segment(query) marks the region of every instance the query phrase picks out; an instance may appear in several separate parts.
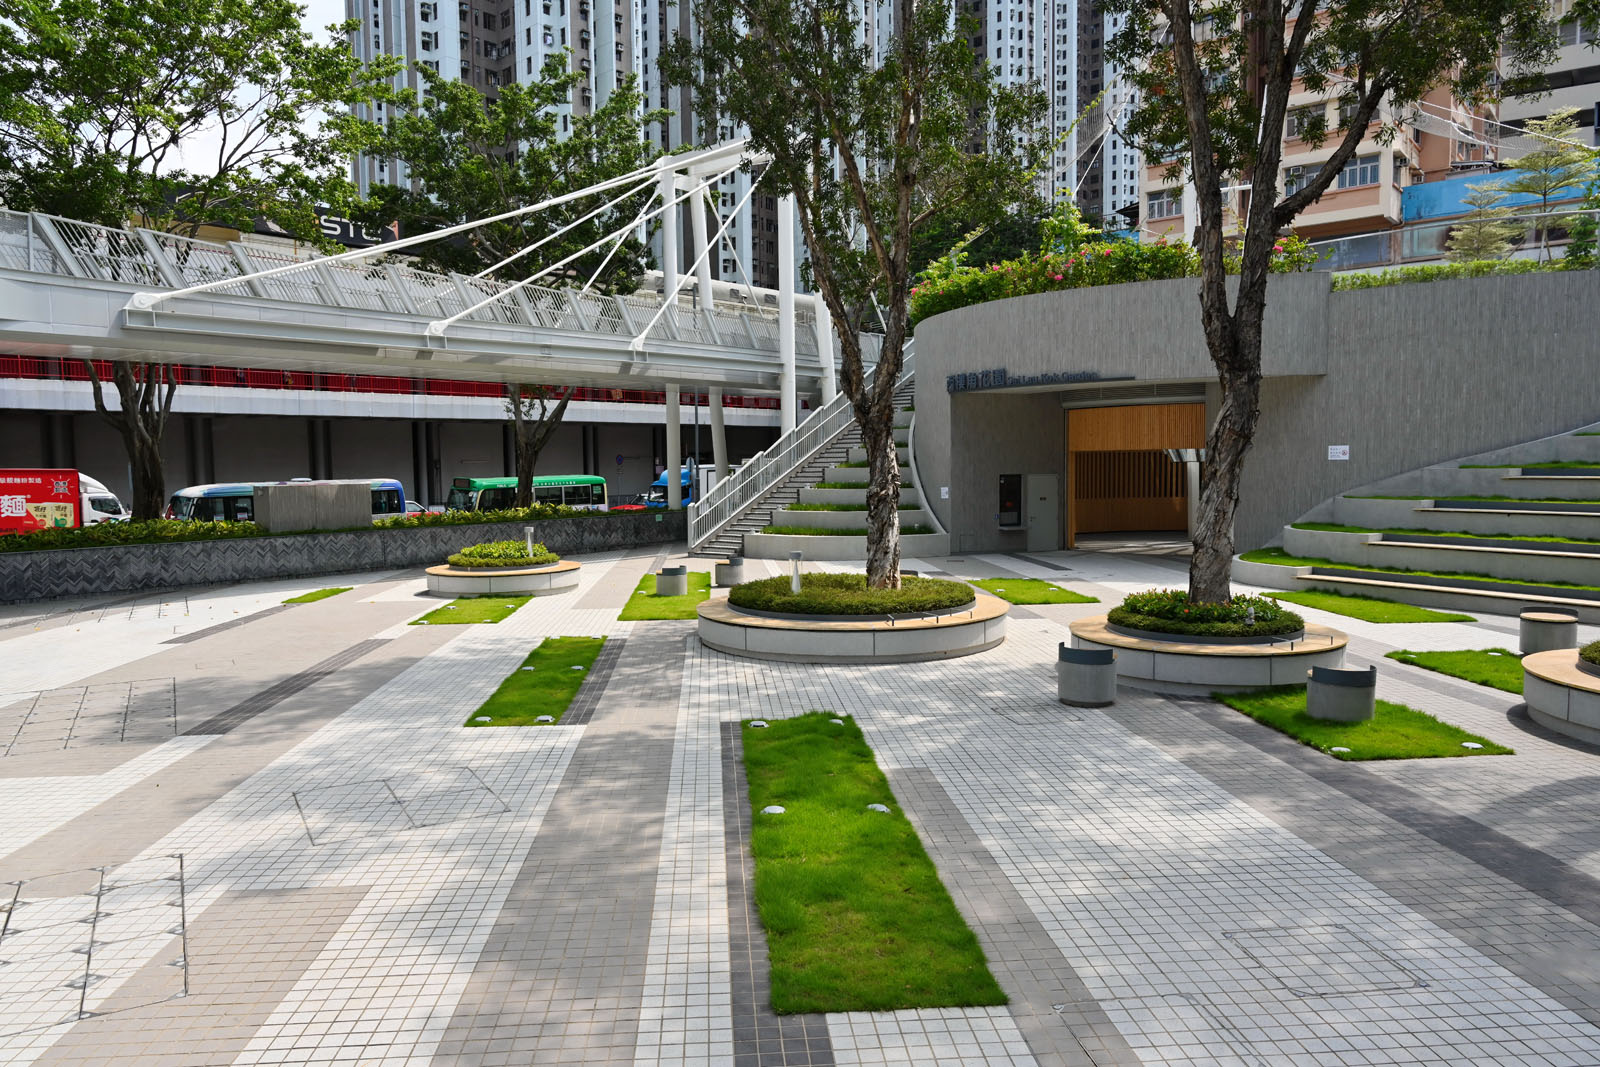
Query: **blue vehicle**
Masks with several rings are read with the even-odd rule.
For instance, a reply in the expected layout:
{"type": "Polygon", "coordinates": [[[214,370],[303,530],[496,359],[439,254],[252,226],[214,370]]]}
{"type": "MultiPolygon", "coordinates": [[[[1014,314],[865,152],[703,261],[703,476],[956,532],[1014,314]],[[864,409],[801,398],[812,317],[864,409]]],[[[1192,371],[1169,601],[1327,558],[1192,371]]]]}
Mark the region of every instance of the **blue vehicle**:
{"type": "MultiPolygon", "coordinates": [[[[164,516],[170,519],[205,521],[252,521],[255,485],[284,484],[269,483],[213,483],[180,489],[171,498],[164,516]]],[[[355,479],[369,484],[372,492],[372,518],[376,520],[407,513],[407,504],[402,484],[395,479],[355,479]]]]}
{"type": "MultiPolygon", "coordinates": [[[[642,500],[643,506],[651,508],[667,508],[668,473],[664,471],[648,489],[642,500]]],[[[680,469],[682,492],[682,503],[686,506],[693,501],[693,468],[686,466],[680,469]]]]}

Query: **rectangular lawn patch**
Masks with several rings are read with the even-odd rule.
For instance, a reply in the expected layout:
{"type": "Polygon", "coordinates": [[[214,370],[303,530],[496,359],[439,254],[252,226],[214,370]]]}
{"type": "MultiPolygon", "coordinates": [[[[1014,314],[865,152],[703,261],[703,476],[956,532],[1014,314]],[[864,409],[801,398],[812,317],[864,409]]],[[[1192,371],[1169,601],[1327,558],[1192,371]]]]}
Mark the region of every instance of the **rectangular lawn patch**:
{"type": "Polygon", "coordinates": [[[1038,604],[1087,603],[1099,603],[1098,598],[1070,591],[1040,579],[1022,578],[992,578],[973,580],[969,583],[1013,604],[1024,605],[1038,604]]]}
{"type": "Polygon", "coordinates": [[[298,604],[315,602],[348,591],[354,587],[332,587],[309,592],[283,601],[284,604],[298,604]]]}
{"type": "Polygon", "coordinates": [[[581,686],[605,642],[605,637],[547,637],[529,654],[521,664],[504,679],[494,693],[464,722],[467,727],[548,725],[535,722],[539,716],[550,715],[558,723],[581,686]],[[491,722],[477,722],[487,716],[491,722]]]}
{"type": "Polygon", "coordinates": [[[696,617],[696,606],[709,597],[710,583],[710,572],[691,572],[687,574],[689,592],[682,596],[659,596],[655,593],[656,575],[651,573],[644,576],[618,616],[620,621],[670,620],[692,619],[696,617]]]}
{"type": "Polygon", "coordinates": [[[1396,650],[1385,654],[1388,658],[1515,694],[1523,693],[1523,671],[1520,657],[1508,649],[1494,649],[1450,651],[1424,651],[1396,650]]]}
{"type": "Polygon", "coordinates": [[[1475,621],[1473,616],[1457,613],[1441,612],[1388,600],[1323,591],[1303,591],[1299,592],[1271,592],[1264,594],[1271,598],[1375,623],[1414,623],[1475,621]]]}
{"type": "Polygon", "coordinates": [[[411,625],[430,624],[498,623],[531,599],[529,595],[460,598],[413,621],[411,625]]]}
{"type": "Polygon", "coordinates": [[[773,1009],[780,1013],[886,1010],[1004,1004],[1007,999],[988,969],[982,949],[950,897],[853,720],[834,725],[831,713],[813,713],[754,729],[746,722],[741,731],[750,792],[756,903],[768,938],[773,1009]],[[787,809],[780,815],[760,813],[771,804],[787,809]],[[874,803],[888,806],[888,813],[867,810],[874,803]]]}
{"type": "Polygon", "coordinates": [[[1442,721],[1408,706],[1377,700],[1374,719],[1360,723],[1341,723],[1315,719],[1306,714],[1306,687],[1290,686],[1236,694],[1213,694],[1215,699],[1311,747],[1348,761],[1510,754],[1514,751],[1442,721]],[[1477,749],[1463,748],[1462,742],[1472,742],[1483,746],[1477,749]],[[1349,748],[1349,752],[1329,752],[1332,747],[1349,748]]]}

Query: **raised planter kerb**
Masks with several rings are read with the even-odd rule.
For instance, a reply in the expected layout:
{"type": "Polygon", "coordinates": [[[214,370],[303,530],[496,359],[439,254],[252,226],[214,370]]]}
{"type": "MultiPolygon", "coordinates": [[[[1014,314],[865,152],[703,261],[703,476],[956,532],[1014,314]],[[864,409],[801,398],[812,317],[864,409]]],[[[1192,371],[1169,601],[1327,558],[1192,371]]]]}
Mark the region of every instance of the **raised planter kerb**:
{"type": "Polygon", "coordinates": [[[567,592],[578,586],[581,564],[572,560],[562,560],[552,564],[528,568],[462,568],[446,564],[426,569],[428,595],[448,598],[517,595],[547,596],[567,592]]]}
{"type": "Polygon", "coordinates": [[[1375,713],[1376,666],[1364,670],[1321,666],[1314,666],[1307,671],[1307,715],[1320,720],[1342,722],[1358,722],[1371,720],[1375,713]]]}
{"type": "Polygon", "coordinates": [[[1214,643],[1178,635],[1133,635],[1110,628],[1104,615],[1076,619],[1070,625],[1074,649],[1116,649],[1115,671],[1120,685],[1167,694],[1205,696],[1213,692],[1242,692],[1274,686],[1302,684],[1308,667],[1341,667],[1348,638],[1342,631],[1307,622],[1302,636],[1263,643],[1214,643]]]}
{"type": "Polygon", "coordinates": [[[1105,707],[1114,703],[1116,695],[1116,652],[1108,648],[1073,648],[1062,642],[1059,646],[1057,667],[1058,699],[1062,704],[1079,707],[1105,707]]]}
{"type": "Polygon", "coordinates": [[[923,661],[971,655],[1003,643],[1009,605],[998,598],[979,593],[970,605],[935,612],[893,615],[798,615],[741,609],[722,597],[698,605],[698,635],[706,647],[740,657],[820,664],[881,664],[923,661]]]}

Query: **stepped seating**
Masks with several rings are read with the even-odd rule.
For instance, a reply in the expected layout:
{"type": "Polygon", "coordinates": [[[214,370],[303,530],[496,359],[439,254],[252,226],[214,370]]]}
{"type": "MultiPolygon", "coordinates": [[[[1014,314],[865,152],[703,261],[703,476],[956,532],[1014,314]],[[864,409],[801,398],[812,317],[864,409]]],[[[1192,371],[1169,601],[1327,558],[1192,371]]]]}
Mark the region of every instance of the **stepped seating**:
{"type": "Polygon", "coordinates": [[[1283,530],[1283,549],[1289,556],[1329,561],[1330,565],[1274,567],[1241,563],[1239,580],[1283,588],[1310,587],[1462,610],[1514,614],[1530,606],[1570,608],[1588,621],[1600,621],[1600,588],[1600,575],[1600,436],[1571,433],[1420,471],[1367,488],[1373,493],[1392,492],[1398,495],[1364,495],[1360,490],[1332,499],[1283,530]],[[1400,496],[1404,490],[1428,490],[1433,495],[1400,496]]]}

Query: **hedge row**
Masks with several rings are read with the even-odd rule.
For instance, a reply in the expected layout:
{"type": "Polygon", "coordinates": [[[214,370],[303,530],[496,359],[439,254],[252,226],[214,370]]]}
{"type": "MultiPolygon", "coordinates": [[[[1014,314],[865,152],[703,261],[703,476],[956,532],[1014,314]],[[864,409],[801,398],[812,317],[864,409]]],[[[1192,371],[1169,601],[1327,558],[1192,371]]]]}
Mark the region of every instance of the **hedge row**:
{"type": "Polygon", "coordinates": [[[810,573],[802,575],[800,594],[791,592],[791,578],[786,576],[743,583],[731,588],[728,600],[734,606],[768,612],[816,615],[877,615],[939,611],[970,603],[976,598],[973,589],[963,582],[903,576],[901,589],[867,589],[865,575],[810,573]]]}
{"type": "Polygon", "coordinates": [[[1264,597],[1241,595],[1220,603],[1190,603],[1187,591],[1168,589],[1131,594],[1107,615],[1108,622],[1125,628],[1178,635],[1230,637],[1263,636],[1292,633],[1305,627],[1302,617],[1284,608],[1276,601],[1264,597]]]}

